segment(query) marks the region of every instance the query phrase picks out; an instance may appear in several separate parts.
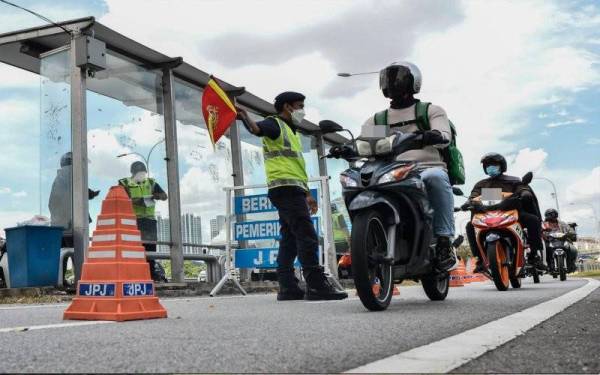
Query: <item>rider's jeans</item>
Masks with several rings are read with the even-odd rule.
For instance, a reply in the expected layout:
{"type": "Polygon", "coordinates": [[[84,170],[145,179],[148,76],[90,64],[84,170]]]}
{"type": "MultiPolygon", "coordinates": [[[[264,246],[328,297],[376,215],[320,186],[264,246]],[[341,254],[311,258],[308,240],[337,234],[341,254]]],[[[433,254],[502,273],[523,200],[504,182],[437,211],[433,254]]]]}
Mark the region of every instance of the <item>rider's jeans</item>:
{"type": "Polygon", "coordinates": [[[452,189],[447,172],[443,169],[438,167],[426,168],[421,173],[421,177],[425,184],[430,202],[434,211],[433,231],[435,236],[446,236],[452,238],[455,232],[454,221],[454,199],[452,189]]]}

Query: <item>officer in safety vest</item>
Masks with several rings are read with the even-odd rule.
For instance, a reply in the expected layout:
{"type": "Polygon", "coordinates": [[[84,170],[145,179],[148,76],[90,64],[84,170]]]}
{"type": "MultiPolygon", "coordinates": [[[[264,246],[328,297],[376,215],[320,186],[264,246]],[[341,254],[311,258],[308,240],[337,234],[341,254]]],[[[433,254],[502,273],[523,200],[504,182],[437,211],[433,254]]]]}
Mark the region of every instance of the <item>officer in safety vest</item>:
{"type": "MultiPolygon", "coordinates": [[[[147,168],[143,162],[137,161],[132,163],[130,169],[131,177],[123,178],[119,180],[119,185],[123,186],[132,201],[134,211],[137,218],[137,224],[141,234],[142,241],[157,241],[157,222],[155,218],[155,200],[167,200],[167,194],[154,179],[147,176],[147,168]]],[[[153,260],[148,260],[153,281],[166,281],[164,274],[164,270],[153,260]]],[[[145,250],[155,252],[156,248],[156,243],[144,243],[145,250]]]]}
{"type": "Polygon", "coordinates": [[[294,92],[283,92],[276,97],[274,104],[277,114],[257,123],[252,120],[244,109],[237,107],[238,115],[250,132],[262,138],[269,197],[274,206],[278,209],[281,236],[277,261],[278,265],[277,271],[279,286],[278,300],[296,300],[305,298],[311,300],[347,299],[347,293],[336,289],[331,285],[318,261],[318,238],[310,216],[318,211],[317,202],[310,194],[308,186],[308,179],[302,152],[301,138],[298,128],[304,117],[304,95],[294,92]],[[298,285],[298,281],[295,277],[293,263],[297,255],[306,283],[306,294],[298,285]]]}

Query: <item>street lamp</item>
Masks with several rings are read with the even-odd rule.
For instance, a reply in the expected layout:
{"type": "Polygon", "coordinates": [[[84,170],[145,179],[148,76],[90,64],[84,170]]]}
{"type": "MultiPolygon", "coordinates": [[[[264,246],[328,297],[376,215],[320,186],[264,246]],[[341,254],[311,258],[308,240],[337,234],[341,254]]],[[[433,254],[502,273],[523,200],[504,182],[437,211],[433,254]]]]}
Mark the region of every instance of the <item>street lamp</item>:
{"type": "Polygon", "coordinates": [[[343,73],[338,73],[336,74],[340,77],[344,77],[344,78],[353,76],[362,75],[379,74],[379,72],[365,72],[353,73],[341,72],[343,73]]]}
{"type": "Polygon", "coordinates": [[[557,211],[561,212],[560,211],[558,198],[557,191],[555,185],[552,180],[549,179],[544,177],[533,177],[533,179],[544,180],[550,183],[553,189],[553,194],[555,201],[557,211]]]}
{"type": "Polygon", "coordinates": [[[150,157],[155,148],[161,143],[165,141],[165,139],[163,138],[152,146],[149,151],[147,155],[145,156],[137,152],[133,151],[134,152],[123,153],[116,156],[118,158],[119,158],[131,155],[137,155],[139,156],[145,161],[147,170],[148,170],[148,176],[150,176],[150,167],[149,165],[150,157]]]}

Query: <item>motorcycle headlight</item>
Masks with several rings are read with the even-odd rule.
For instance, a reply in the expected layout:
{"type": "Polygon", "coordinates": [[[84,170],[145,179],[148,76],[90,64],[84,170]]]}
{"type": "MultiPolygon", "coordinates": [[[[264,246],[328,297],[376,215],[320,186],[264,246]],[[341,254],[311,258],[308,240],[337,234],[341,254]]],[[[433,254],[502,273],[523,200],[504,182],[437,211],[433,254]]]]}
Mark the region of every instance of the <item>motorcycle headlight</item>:
{"type": "Polygon", "coordinates": [[[412,165],[401,166],[403,167],[396,168],[386,173],[379,178],[378,183],[380,184],[397,181],[403,180],[415,166],[411,164],[412,165]]]}
{"type": "Polygon", "coordinates": [[[341,183],[343,187],[356,187],[358,186],[358,182],[354,179],[346,175],[341,174],[340,177],[340,183],[341,183]]]}
{"type": "Polygon", "coordinates": [[[553,232],[549,234],[551,235],[550,236],[554,238],[558,239],[562,238],[565,234],[561,232],[553,232]]]}

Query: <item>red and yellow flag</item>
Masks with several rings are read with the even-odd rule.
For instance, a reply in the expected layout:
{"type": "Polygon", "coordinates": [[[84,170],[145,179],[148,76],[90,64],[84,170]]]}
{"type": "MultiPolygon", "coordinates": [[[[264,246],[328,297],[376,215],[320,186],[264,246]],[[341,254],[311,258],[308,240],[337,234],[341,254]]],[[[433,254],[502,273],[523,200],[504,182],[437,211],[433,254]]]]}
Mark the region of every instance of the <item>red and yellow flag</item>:
{"type": "Polygon", "coordinates": [[[204,118],[213,146],[228,129],[237,116],[237,112],[233,104],[225,92],[213,78],[211,77],[203,92],[202,99],[202,110],[204,118]]]}

